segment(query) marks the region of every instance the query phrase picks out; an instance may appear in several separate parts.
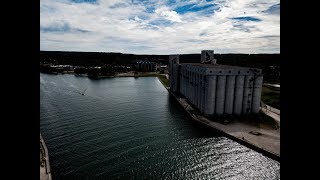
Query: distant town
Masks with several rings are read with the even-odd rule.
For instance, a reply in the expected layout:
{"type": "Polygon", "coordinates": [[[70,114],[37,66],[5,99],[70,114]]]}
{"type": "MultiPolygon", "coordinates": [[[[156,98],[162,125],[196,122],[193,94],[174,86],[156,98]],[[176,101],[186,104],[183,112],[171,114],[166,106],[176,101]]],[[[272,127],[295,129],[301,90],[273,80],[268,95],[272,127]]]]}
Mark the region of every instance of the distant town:
{"type": "MultiPolygon", "coordinates": [[[[77,75],[86,75],[91,78],[108,77],[118,75],[126,75],[131,76],[145,74],[148,72],[163,74],[168,74],[168,61],[169,55],[140,55],[116,53],[90,52],[73,52],[51,51],[40,51],[40,72],[56,74],[61,73],[73,73],[77,75]]],[[[262,69],[264,80],[265,83],[280,84],[280,54],[215,54],[215,58],[218,59],[220,64],[250,67],[262,69]]],[[[197,62],[200,57],[200,54],[183,54],[179,56],[182,63],[190,63],[197,62]]]]}

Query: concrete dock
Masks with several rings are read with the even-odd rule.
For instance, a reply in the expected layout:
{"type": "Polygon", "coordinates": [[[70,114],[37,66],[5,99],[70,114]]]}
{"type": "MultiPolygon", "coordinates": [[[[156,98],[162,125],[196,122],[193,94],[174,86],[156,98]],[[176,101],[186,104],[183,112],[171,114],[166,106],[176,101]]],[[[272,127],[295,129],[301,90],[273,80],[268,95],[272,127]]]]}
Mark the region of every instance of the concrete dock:
{"type": "Polygon", "coordinates": [[[233,140],[252,149],[265,155],[266,156],[271,158],[280,162],[280,127],[276,130],[272,129],[255,126],[254,125],[238,121],[235,121],[231,123],[224,124],[210,120],[199,113],[195,113],[197,110],[191,106],[191,105],[186,99],[182,97],[178,97],[170,91],[168,87],[167,87],[162,83],[169,92],[179,103],[190,116],[193,120],[212,128],[216,131],[233,140]]]}
{"type": "Polygon", "coordinates": [[[40,165],[40,180],[52,180],[50,166],[49,159],[48,150],[42,137],[40,133],[40,159],[41,157],[41,151],[44,152],[43,162],[43,166],[40,165]]]}

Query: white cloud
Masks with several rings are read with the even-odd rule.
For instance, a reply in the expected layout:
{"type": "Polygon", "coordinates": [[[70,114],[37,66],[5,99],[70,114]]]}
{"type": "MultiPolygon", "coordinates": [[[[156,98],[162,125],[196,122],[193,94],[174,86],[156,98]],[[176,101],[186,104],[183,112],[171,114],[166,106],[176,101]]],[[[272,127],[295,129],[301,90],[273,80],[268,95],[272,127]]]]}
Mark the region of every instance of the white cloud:
{"type": "Polygon", "coordinates": [[[73,3],[68,0],[40,0],[40,27],[50,27],[55,24],[67,23],[71,29],[77,29],[80,31],[68,31],[64,32],[46,31],[41,31],[40,36],[40,44],[41,50],[84,51],[113,51],[126,53],[153,54],[194,53],[199,53],[203,49],[212,49],[219,53],[280,53],[280,18],[279,14],[270,14],[263,12],[273,5],[279,3],[279,0],[270,0],[266,1],[256,0],[222,1],[218,2],[192,1],[194,2],[179,1],[175,4],[169,5],[162,1],[159,2],[147,1],[140,3],[122,0],[101,0],[94,4],[84,3],[73,3]],[[183,14],[178,14],[175,10],[176,7],[187,5],[187,3],[199,3],[201,6],[215,2],[221,9],[205,16],[200,12],[190,12],[183,14]],[[242,21],[230,19],[236,17],[254,17],[262,21],[242,21]],[[86,31],[85,33],[80,30],[86,31]]]}
{"type": "Polygon", "coordinates": [[[164,18],[173,22],[181,22],[180,16],[177,13],[177,12],[170,10],[168,10],[170,9],[166,7],[163,7],[156,9],[155,12],[157,14],[160,16],[164,17],[164,18]]]}

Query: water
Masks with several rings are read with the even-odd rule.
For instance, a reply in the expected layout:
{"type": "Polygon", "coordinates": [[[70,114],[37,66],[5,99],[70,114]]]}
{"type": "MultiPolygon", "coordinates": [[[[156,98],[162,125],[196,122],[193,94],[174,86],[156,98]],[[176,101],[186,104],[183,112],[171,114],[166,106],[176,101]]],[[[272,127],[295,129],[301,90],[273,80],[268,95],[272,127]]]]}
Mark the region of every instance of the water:
{"type": "Polygon", "coordinates": [[[114,78],[99,80],[92,80],[85,77],[77,77],[73,75],[58,75],[40,74],[40,130],[44,138],[50,154],[50,160],[53,179],[131,179],[263,179],[280,179],[280,164],[275,161],[224,137],[217,136],[207,129],[193,122],[155,77],[131,78],[114,78]],[[84,96],[78,93],[87,89],[84,96]]]}

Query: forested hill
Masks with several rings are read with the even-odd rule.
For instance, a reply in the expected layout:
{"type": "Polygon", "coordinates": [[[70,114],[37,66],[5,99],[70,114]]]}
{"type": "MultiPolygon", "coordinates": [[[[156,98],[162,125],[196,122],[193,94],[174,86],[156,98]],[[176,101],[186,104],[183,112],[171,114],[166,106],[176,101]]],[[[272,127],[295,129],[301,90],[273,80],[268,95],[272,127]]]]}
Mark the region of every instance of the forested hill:
{"type": "Polygon", "coordinates": [[[68,64],[73,65],[90,66],[94,65],[113,64],[128,64],[133,63],[138,60],[146,60],[166,63],[167,65],[168,55],[142,55],[128,54],[108,52],[74,52],[52,51],[40,51],[40,62],[47,62],[52,63],[52,61],[55,61],[55,63],[60,64],[68,64]]]}
{"type": "MultiPolygon", "coordinates": [[[[45,63],[43,62],[58,64],[63,64],[83,66],[102,66],[105,64],[132,64],[139,60],[145,60],[152,61],[163,64],[168,64],[168,55],[141,55],[129,54],[106,52],[74,52],[52,51],[40,51],[40,62],[45,63]]],[[[280,82],[280,54],[214,54],[214,58],[217,59],[217,64],[232,65],[239,66],[260,68],[263,70],[264,78],[266,81],[278,83],[280,82]]],[[[200,62],[201,54],[180,54],[180,63],[195,62],[200,62]]]]}
{"type": "MultiPolygon", "coordinates": [[[[55,60],[59,64],[70,64],[75,65],[98,64],[102,63],[111,64],[118,64],[131,63],[137,60],[164,61],[167,65],[168,55],[139,55],[131,54],[115,53],[93,52],[74,52],[52,51],[40,51],[40,62],[55,60]]],[[[250,66],[258,64],[262,64],[272,66],[280,66],[280,54],[214,54],[215,58],[219,64],[250,66]]],[[[200,62],[201,54],[181,54],[180,57],[180,62],[200,62]]]]}

